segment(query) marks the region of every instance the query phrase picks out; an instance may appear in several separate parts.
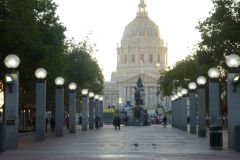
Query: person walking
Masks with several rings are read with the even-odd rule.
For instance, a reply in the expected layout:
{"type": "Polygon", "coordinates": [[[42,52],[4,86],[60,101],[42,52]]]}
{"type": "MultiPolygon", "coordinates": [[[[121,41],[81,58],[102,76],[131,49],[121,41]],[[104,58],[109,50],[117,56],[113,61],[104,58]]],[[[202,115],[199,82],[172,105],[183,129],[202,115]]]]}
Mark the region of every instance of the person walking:
{"type": "Polygon", "coordinates": [[[54,117],[51,117],[50,122],[51,133],[54,133],[55,129],[55,121],[54,117]]]}
{"type": "Polygon", "coordinates": [[[163,122],[164,128],[166,128],[167,120],[166,116],[163,117],[163,122]]]}

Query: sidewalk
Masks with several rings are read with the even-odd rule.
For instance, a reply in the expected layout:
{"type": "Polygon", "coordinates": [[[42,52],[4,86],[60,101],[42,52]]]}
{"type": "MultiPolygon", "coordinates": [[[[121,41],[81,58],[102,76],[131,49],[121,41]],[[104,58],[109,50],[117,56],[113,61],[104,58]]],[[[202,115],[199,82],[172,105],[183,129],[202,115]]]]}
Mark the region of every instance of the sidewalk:
{"type": "Polygon", "coordinates": [[[97,130],[89,130],[86,132],[81,131],[81,128],[79,127],[76,134],[68,134],[66,133],[64,137],[57,138],[50,135],[47,136],[46,141],[42,142],[34,142],[34,135],[22,136],[17,150],[8,150],[7,152],[0,154],[0,160],[107,160],[136,160],[203,160],[240,160],[240,154],[233,151],[228,151],[227,149],[217,150],[210,149],[208,138],[200,138],[195,135],[190,135],[189,133],[176,129],[170,127],[164,128],[160,125],[156,125],[139,127],[133,127],[129,126],[123,127],[119,130],[114,130],[113,126],[109,125],[97,130]]]}

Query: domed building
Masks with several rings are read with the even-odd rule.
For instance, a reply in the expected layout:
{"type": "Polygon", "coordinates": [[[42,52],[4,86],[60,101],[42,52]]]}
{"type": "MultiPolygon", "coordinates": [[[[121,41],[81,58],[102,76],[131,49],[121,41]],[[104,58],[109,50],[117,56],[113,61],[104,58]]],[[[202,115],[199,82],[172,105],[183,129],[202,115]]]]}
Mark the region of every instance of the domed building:
{"type": "Polygon", "coordinates": [[[137,80],[139,76],[141,77],[143,82],[145,95],[144,98],[144,103],[143,107],[150,112],[155,112],[157,104],[159,104],[166,107],[167,99],[160,95],[156,96],[158,86],[157,82],[160,76],[160,70],[161,70],[167,67],[167,46],[163,39],[160,38],[159,28],[148,16],[148,14],[144,0],[140,0],[136,17],[125,28],[121,41],[121,45],[117,47],[117,65],[116,72],[112,72],[111,81],[109,82],[105,82],[104,95],[104,106],[122,107],[130,104],[133,105],[135,104],[134,99],[135,88],[137,80]]]}

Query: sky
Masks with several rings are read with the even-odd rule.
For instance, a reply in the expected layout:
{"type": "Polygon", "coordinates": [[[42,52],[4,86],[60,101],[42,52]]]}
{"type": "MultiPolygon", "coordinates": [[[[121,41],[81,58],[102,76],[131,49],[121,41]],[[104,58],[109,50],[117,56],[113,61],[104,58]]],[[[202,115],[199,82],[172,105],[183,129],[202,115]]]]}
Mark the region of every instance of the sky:
{"type": "MultiPolygon", "coordinates": [[[[116,70],[117,60],[117,44],[120,43],[124,29],[136,16],[136,14],[140,0],[53,0],[58,4],[57,15],[59,16],[60,20],[67,29],[66,34],[67,38],[74,38],[76,42],[80,42],[91,33],[89,37],[92,44],[96,44],[97,51],[94,55],[103,71],[103,74],[106,81],[110,81],[111,73],[116,70]]],[[[168,45],[168,65],[170,66],[174,65],[177,61],[184,59],[188,55],[192,53],[192,49],[201,39],[199,31],[195,28],[198,24],[199,20],[202,20],[207,17],[212,9],[212,4],[211,0],[145,0],[146,6],[147,4],[148,16],[159,26],[160,32],[160,37],[166,41],[168,45]]]]}

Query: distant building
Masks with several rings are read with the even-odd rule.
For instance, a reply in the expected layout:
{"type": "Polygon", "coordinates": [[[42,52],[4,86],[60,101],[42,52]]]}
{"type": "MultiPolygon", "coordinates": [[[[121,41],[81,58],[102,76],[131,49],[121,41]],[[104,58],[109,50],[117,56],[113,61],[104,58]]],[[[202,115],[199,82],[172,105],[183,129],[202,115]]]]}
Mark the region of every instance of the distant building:
{"type": "Polygon", "coordinates": [[[134,106],[134,95],[136,83],[139,76],[141,76],[144,87],[145,93],[144,104],[144,108],[151,112],[155,113],[157,104],[165,106],[167,98],[162,97],[162,95],[156,96],[158,86],[157,82],[160,76],[160,71],[167,67],[167,61],[168,53],[167,44],[160,37],[159,27],[148,17],[148,14],[144,0],[140,0],[137,13],[136,18],[128,24],[125,28],[121,41],[121,45],[117,47],[117,65],[116,72],[112,73],[110,82],[105,82],[104,87],[104,106],[109,107],[113,106],[117,107],[121,106],[122,107],[130,103],[134,106]],[[119,105],[119,99],[123,102],[119,105]]]}

